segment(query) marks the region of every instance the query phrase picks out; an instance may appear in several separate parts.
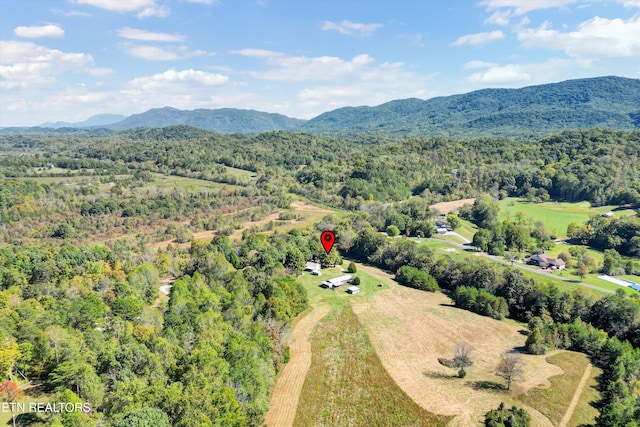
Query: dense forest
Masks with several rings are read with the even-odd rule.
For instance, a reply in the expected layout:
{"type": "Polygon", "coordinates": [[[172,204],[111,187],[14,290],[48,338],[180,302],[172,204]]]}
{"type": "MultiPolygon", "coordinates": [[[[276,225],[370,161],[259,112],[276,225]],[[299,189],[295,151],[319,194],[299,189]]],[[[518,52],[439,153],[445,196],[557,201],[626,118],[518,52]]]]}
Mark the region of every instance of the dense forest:
{"type": "MultiPolygon", "coordinates": [[[[92,412],[60,414],[42,421],[47,426],[135,425],[136,420],[152,420],[157,426],[261,425],[276,372],[288,361],[287,336],[292,320],[307,307],[306,293],[295,277],[312,258],[326,264],[341,263],[341,256],[365,261],[394,273],[400,284],[424,290],[447,292],[458,307],[499,319],[509,317],[529,324],[528,351],[539,354],[566,347],[586,353],[604,369],[598,426],[626,426],[640,419],[637,379],[640,375],[640,299],[616,294],[598,300],[580,291],[568,293],[520,271],[485,261],[436,257],[432,251],[407,239],[390,239],[382,233],[429,237],[434,232],[432,202],[477,196],[476,203],[460,213],[479,227],[475,245],[495,254],[548,245],[553,236],[539,227],[516,220],[499,221],[494,200],[514,195],[534,202],[552,199],[640,207],[640,131],[584,130],[525,140],[483,138],[468,140],[411,137],[395,141],[364,135],[346,139],[297,133],[270,132],[258,135],[224,135],[184,126],[159,129],[136,129],[107,134],[1,135],[0,139],[0,366],[4,383],[19,384],[59,400],[91,402],[92,412]],[[318,224],[274,233],[266,228],[240,231],[242,222],[257,221],[288,207],[294,197],[303,197],[343,210],[340,216],[328,215],[318,224]],[[326,255],[317,238],[325,228],[337,232],[336,249],[326,255]],[[198,179],[198,186],[167,188],[159,184],[161,177],[198,179]],[[193,239],[194,231],[215,231],[211,243],[193,239]],[[173,285],[167,298],[157,293],[160,282],[173,285]],[[165,239],[173,243],[153,249],[152,244],[165,239]]],[[[637,261],[623,262],[621,255],[638,256],[638,217],[607,220],[595,217],[583,224],[572,224],[567,235],[577,243],[608,250],[604,269],[637,271],[637,261]]]]}

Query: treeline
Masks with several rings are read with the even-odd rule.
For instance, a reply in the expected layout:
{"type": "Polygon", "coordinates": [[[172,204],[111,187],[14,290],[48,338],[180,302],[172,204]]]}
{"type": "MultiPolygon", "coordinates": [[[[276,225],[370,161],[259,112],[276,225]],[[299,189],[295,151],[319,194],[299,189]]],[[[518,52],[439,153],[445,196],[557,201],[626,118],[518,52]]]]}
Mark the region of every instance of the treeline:
{"type": "Polygon", "coordinates": [[[621,254],[631,256],[636,256],[640,257],[640,217],[614,218],[610,219],[599,216],[594,216],[581,226],[579,226],[575,223],[571,223],[568,227],[567,234],[572,243],[587,245],[601,250],[612,249],[621,254]]]}
{"type": "Polygon", "coordinates": [[[24,385],[29,384],[55,397],[91,403],[91,414],[74,413],[51,417],[46,425],[130,425],[121,420],[149,416],[175,426],[213,425],[228,426],[261,425],[276,373],[289,358],[285,339],[291,320],[307,307],[306,293],[293,274],[302,270],[306,260],[322,251],[314,234],[295,231],[285,235],[270,236],[255,235],[234,246],[227,238],[219,237],[209,244],[194,244],[186,251],[171,247],[152,255],[135,246],[65,245],[59,248],[5,247],[0,249],[0,373],[1,379],[24,385]],[[173,282],[167,305],[158,297],[159,277],[172,274],[180,277],[173,282]],[[153,414],[140,414],[141,408],[155,408],[153,414]]]}
{"type": "Polygon", "coordinates": [[[488,193],[495,197],[518,196],[537,202],[551,199],[572,201],[587,200],[596,205],[613,204],[640,205],[640,131],[627,132],[598,129],[567,132],[535,140],[518,141],[501,138],[482,138],[463,141],[440,138],[408,137],[392,143],[385,136],[355,136],[345,139],[300,133],[270,132],[258,135],[225,135],[182,126],[159,129],[136,129],[105,136],[56,135],[0,136],[0,150],[7,153],[10,162],[19,163],[25,151],[45,157],[123,163],[129,168],[229,182],[238,179],[219,167],[225,165],[257,172],[260,177],[270,169],[272,183],[287,191],[296,193],[336,206],[356,209],[363,201],[372,200],[385,202],[403,200],[412,195],[419,195],[430,201],[451,200],[488,193]]]}

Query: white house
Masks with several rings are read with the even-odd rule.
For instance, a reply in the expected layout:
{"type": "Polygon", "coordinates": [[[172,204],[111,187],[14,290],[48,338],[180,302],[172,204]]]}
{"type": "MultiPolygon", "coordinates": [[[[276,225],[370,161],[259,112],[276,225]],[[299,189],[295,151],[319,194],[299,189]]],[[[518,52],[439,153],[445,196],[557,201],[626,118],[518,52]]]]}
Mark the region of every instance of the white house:
{"type": "Polygon", "coordinates": [[[310,271],[312,272],[317,271],[319,272],[321,268],[321,266],[319,263],[313,262],[306,262],[305,269],[305,271],[310,271]]]}

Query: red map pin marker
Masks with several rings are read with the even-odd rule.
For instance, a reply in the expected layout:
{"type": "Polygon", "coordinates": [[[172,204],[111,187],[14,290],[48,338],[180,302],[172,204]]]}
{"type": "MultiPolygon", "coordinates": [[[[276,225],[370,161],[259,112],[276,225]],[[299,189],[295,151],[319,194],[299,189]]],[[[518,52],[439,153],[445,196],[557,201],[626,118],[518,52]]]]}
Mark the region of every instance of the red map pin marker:
{"type": "Polygon", "coordinates": [[[335,242],[335,235],[333,231],[324,231],[321,235],[321,242],[327,254],[330,252],[335,242]]]}

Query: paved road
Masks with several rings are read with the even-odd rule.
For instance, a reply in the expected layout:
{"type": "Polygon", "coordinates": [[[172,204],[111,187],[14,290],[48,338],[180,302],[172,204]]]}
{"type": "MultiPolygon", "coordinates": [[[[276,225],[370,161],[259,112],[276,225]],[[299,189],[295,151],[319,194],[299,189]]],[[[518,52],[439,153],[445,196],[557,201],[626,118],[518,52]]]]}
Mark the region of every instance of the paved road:
{"type": "MultiPolygon", "coordinates": [[[[555,275],[551,273],[539,270],[530,269],[519,263],[512,263],[500,257],[487,254],[483,252],[477,252],[477,254],[484,257],[500,263],[518,268],[527,272],[539,275],[557,279],[576,285],[596,290],[603,293],[615,294],[615,292],[607,289],[600,288],[600,287],[582,282],[576,282],[570,279],[555,275]]],[[[444,242],[448,244],[462,249],[463,250],[467,250],[471,247],[466,244],[461,244],[439,239],[436,240],[440,242],[444,242]]],[[[456,234],[458,233],[449,232],[446,234],[456,234]]],[[[463,240],[467,240],[467,239],[459,235],[463,240]]]]}

